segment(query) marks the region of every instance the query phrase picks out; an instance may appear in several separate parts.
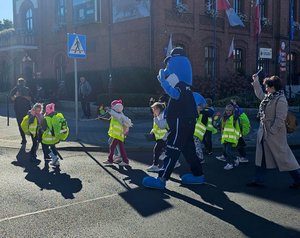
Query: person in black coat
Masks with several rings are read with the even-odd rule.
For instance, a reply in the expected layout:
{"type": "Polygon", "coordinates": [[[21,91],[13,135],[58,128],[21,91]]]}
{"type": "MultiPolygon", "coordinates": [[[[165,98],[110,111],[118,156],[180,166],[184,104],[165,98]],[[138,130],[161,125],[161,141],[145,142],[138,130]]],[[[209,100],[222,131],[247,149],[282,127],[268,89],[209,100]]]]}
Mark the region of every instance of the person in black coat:
{"type": "Polygon", "coordinates": [[[19,78],[17,82],[17,85],[12,89],[10,93],[10,97],[14,103],[14,109],[19,129],[20,134],[22,139],[21,144],[23,145],[27,143],[25,134],[24,133],[21,127],[21,123],[23,119],[27,114],[27,113],[31,108],[31,93],[29,88],[25,86],[26,82],[25,82],[24,78],[19,78]]]}

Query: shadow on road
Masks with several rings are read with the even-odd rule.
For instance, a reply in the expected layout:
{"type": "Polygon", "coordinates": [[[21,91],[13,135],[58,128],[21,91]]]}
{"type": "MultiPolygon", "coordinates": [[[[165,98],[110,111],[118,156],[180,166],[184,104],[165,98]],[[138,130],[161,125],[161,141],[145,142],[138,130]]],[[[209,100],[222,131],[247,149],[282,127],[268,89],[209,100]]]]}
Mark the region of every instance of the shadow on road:
{"type": "Polygon", "coordinates": [[[115,165],[104,166],[100,164],[98,160],[93,157],[89,152],[85,151],[86,154],[94,161],[115,180],[122,186],[127,190],[119,194],[125,201],[143,217],[147,217],[163,211],[172,207],[173,206],[164,200],[170,197],[158,191],[152,191],[147,189],[141,188],[142,184],[142,180],[147,174],[143,170],[137,169],[133,169],[128,165],[126,168],[115,165]],[[119,172],[119,173],[128,176],[121,180],[108,170],[108,168],[112,169],[119,172]],[[139,187],[133,188],[129,185],[135,185],[139,187]]]}
{"type": "Polygon", "coordinates": [[[248,237],[294,237],[300,237],[300,232],[291,228],[285,227],[281,225],[275,223],[257,215],[246,210],[238,204],[230,200],[224,192],[220,189],[216,187],[209,185],[204,185],[202,186],[189,186],[188,189],[189,189],[201,197],[201,199],[207,203],[205,203],[174,191],[169,190],[165,192],[168,195],[184,201],[226,222],[232,225],[239,230],[248,237]]]}
{"type": "Polygon", "coordinates": [[[18,153],[16,157],[18,161],[13,161],[12,164],[20,167],[24,168],[24,172],[27,173],[25,179],[36,184],[41,190],[54,190],[60,193],[66,199],[74,199],[74,193],[78,193],[82,188],[82,183],[80,179],[76,178],[71,178],[67,173],[61,173],[59,166],[50,171],[48,163],[50,161],[46,161],[42,170],[38,165],[38,163],[32,162],[31,163],[29,155],[25,152],[25,146],[22,146],[18,153]]]}

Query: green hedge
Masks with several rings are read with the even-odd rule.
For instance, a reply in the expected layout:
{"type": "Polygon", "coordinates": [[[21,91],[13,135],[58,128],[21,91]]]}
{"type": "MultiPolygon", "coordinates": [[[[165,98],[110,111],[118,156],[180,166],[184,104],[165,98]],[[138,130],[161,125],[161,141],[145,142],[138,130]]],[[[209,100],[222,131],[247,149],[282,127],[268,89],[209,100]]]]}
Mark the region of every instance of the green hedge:
{"type": "MultiPolygon", "coordinates": [[[[154,94],[160,87],[160,86],[156,78],[156,73],[148,69],[144,68],[133,68],[123,68],[113,69],[112,74],[112,92],[114,93],[129,94],[134,93],[143,94],[141,93],[150,94],[154,94]]],[[[107,70],[103,71],[84,71],[78,72],[78,82],[80,76],[85,76],[91,84],[93,90],[91,97],[92,100],[96,100],[98,94],[108,94],[108,89],[109,75],[107,70]]],[[[63,99],[67,99],[74,98],[74,73],[70,73],[66,75],[65,86],[65,92],[63,99]]]]}
{"type": "Polygon", "coordinates": [[[215,107],[224,107],[228,104],[229,104],[231,99],[234,99],[240,107],[247,108],[258,108],[260,102],[256,97],[253,92],[248,91],[250,92],[246,93],[230,97],[228,97],[218,100],[215,101],[214,104],[215,107]]]}

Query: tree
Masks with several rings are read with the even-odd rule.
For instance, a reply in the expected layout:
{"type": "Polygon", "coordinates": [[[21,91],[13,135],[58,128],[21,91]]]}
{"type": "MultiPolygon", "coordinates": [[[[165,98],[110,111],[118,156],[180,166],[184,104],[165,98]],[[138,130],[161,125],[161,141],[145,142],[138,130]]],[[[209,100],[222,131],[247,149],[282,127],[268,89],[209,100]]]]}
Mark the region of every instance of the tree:
{"type": "Polygon", "coordinates": [[[0,31],[4,30],[5,29],[13,28],[13,22],[11,20],[7,19],[3,19],[3,21],[0,20],[0,31]]]}

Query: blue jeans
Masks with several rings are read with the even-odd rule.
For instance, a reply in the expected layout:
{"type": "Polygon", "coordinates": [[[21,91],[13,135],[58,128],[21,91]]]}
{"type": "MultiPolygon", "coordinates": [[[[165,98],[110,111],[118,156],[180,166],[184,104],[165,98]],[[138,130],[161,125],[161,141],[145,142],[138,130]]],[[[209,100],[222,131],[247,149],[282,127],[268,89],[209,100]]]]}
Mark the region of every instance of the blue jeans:
{"type": "Polygon", "coordinates": [[[235,157],[232,150],[232,143],[226,142],[224,144],[224,155],[226,159],[227,163],[232,164],[233,166],[235,157]]]}

